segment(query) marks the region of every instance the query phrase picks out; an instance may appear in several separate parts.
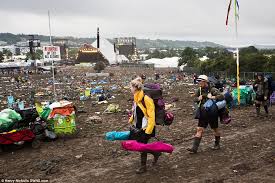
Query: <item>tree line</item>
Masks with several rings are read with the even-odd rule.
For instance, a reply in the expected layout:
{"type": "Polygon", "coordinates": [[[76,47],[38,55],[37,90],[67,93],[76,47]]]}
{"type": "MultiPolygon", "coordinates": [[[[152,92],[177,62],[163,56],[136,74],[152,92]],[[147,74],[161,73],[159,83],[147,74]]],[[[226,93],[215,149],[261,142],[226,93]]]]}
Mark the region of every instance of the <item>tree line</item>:
{"type": "MultiPolygon", "coordinates": [[[[179,61],[179,66],[183,65],[194,68],[199,71],[203,73],[207,73],[217,71],[223,71],[232,74],[236,74],[236,59],[233,52],[231,50],[223,48],[212,48],[208,47],[201,49],[195,49],[188,47],[182,51],[179,61]],[[207,56],[209,58],[204,61],[199,60],[203,56],[207,56]]],[[[240,70],[242,72],[275,72],[275,50],[258,50],[253,46],[243,48],[239,50],[240,70]]]]}
{"type": "Polygon", "coordinates": [[[175,49],[171,48],[172,49],[168,49],[162,50],[156,49],[152,52],[148,51],[150,50],[145,50],[144,54],[148,54],[148,57],[147,55],[146,59],[157,58],[164,59],[162,58],[171,57],[176,57],[180,56],[180,53],[182,50],[175,49]]]}

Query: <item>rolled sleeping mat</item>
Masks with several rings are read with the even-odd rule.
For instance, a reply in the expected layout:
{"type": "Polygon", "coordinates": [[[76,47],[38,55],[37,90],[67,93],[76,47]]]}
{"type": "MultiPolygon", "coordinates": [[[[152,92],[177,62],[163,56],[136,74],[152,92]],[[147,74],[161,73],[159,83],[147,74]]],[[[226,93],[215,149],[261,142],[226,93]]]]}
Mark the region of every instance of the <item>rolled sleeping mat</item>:
{"type": "Polygon", "coordinates": [[[226,102],[227,101],[224,100],[216,102],[216,104],[219,110],[225,107],[226,107],[226,102]]]}
{"type": "Polygon", "coordinates": [[[172,153],[174,149],[174,147],[172,145],[162,142],[159,141],[146,144],[137,142],[138,141],[132,140],[128,140],[121,143],[123,149],[130,151],[145,152],[161,152],[172,153]]]}
{"type": "Polygon", "coordinates": [[[105,139],[109,141],[122,140],[128,140],[130,135],[130,131],[123,131],[119,132],[115,131],[110,131],[112,132],[107,132],[105,136],[105,139]]]}

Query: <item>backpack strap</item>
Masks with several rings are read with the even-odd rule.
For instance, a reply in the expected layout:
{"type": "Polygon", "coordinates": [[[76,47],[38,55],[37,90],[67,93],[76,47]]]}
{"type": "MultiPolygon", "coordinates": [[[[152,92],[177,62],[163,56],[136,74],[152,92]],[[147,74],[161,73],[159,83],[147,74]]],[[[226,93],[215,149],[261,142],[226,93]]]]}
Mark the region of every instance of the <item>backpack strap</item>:
{"type": "MultiPolygon", "coordinates": [[[[201,87],[199,87],[200,97],[202,93],[201,92],[201,87]]],[[[199,108],[201,105],[201,100],[199,103],[199,108]]]]}
{"type": "Polygon", "coordinates": [[[146,107],[144,98],[146,96],[144,95],[141,101],[142,104],[145,109],[146,107]]]}

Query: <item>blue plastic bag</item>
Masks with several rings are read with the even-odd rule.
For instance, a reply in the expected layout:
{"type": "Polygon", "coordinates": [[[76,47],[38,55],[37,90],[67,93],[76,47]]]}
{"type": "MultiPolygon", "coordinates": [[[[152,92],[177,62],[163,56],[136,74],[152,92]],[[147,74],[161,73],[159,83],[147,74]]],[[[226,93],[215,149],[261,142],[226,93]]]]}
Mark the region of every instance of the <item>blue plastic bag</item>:
{"type": "Polygon", "coordinates": [[[8,103],[8,108],[12,108],[13,105],[15,101],[13,96],[9,96],[7,97],[8,103]]]}
{"type": "Polygon", "coordinates": [[[100,86],[98,86],[93,89],[91,89],[91,93],[94,94],[102,94],[103,92],[103,88],[100,86]]]}
{"type": "Polygon", "coordinates": [[[80,101],[84,101],[88,99],[87,98],[86,96],[80,96],[80,101]]]}
{"type": "Polygon", "coordinates": [[[110,141],[121,140],[128,140],[130,135],[130,131],[124,131],[120,132],[112,131],[111,132],[107,132],[105,138],[105,139],[110,141]]]}
{"type": "Polygon", "coordinates": [[[24,106],[25,108],[24,103],[23,101],[22,101],[18,103],[18,107],[20,110],[24,110],[24,106]]]}
{"type": "Polygon", "coordinates": [[[101,80],[97,83],[100,84],[107,84],[107,81],[103,80],[101,80]]]}
{"type": "Polygon", "coordinates": [[[8,104],[13,104],[15,101],[13,96],[8,96],[8,104]]]}

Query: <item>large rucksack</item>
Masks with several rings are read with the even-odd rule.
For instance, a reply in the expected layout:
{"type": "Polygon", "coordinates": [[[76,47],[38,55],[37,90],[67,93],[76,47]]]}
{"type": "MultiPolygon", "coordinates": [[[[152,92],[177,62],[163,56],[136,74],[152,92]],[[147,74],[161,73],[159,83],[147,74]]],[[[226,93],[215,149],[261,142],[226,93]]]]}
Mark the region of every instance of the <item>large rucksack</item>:
{"type": "Polygon", "coordinates": [[[269,95],[270,97],[272,93],[273,93],[274,89],[272,85],[273,82],[272,75],[266,75],[265,77],[268,81],[267,80],[268,85],[269,95]]]}
{"type": "Polygon", "coordinates": [[[209,78],[208,76],[208,81],[212,87],[214,87],[218,89],[222,92],[223,92],[223,82],[222,84],[219,80],[212,76],[210,76],[209,78]]]}
{"type": "MultiPolygon", "coordinates": [[[[171,125],[173,120],[173,115],[170,113],[166,113],[165,109],[165,105],[162,94],[162,90],[159,84],[145,84],[143,90],[144,90],[144,94],[148,96],[153,99],[155,107],[155,120],[157,125],[171,125]]],[[[144,107],[146,107],[143,98],[143,103],[144,107]]]]}

